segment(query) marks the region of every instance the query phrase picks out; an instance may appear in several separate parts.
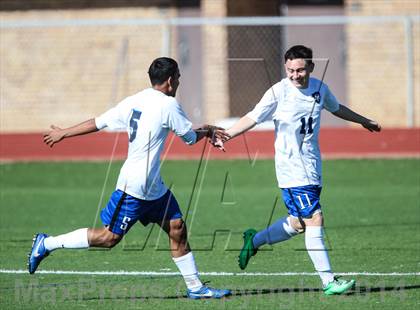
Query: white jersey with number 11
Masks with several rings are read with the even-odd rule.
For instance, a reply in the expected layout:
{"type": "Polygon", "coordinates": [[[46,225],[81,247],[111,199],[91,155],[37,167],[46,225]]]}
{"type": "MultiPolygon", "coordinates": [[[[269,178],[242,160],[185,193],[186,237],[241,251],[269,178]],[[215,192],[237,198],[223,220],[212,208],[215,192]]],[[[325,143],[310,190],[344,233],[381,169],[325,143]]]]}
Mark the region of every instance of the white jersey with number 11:
{"type": "Polygon", "coordinates": [[[261,100],[247,116],[258,123],[273,119],[275,127],[275,156],[276,174],[279,187],[284,188],[311,185],[322,185],[321,160],[318,138],[320,127],[321,112],[324,108],[331,112],[336,112],[339,108],[339,103],[326,85],[316,78],[310,78],[308,87],[304,89],[297,89],[289,79],[285,78],[267,90],[261,100]]]}

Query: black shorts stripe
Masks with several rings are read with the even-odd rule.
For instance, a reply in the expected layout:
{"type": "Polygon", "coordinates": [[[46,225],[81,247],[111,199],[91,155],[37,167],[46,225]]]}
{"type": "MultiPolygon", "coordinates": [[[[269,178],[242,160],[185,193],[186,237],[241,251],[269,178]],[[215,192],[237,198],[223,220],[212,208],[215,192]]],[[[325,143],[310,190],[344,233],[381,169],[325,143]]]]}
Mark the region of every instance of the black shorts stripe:
{"type": "Polygon", "coordinates": [[[112,231],[116,221],[117,221],[119,213],[120,213],[121,209],[121,207],[127,195],[124,191],[121,197],[118,202],[117,206],[113,214],[111,222],[109,226],[109,230],[112,231]]]}

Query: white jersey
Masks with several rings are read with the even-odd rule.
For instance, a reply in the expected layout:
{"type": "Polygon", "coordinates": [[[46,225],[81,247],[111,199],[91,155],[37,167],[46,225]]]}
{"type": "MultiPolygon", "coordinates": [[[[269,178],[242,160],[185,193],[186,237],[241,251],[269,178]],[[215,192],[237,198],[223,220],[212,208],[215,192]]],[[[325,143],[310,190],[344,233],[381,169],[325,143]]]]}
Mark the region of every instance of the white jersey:
{"type": "Polygon", "coordinates": [[[166,95],[159,91],[149,88],[125,99],[116,106],[95,119],[96,126],[99,130],[107,126],[111,129],[125,129],[129,136],[129,143],[127,159],[121,169],[117,183],[117,189],[121,190],[134,197],[145,200],[154,200],[159,198],[166,193],[167,189],[162,180],[160,174],[160,156],[164,143],[170,129],[178,136],[182,136],[188,133],[192,130],[192,124],[186,116],[180,105],[175,98],[166,95]]]}
{"type": "Polygon", "coordinates": [[[339,108],[339,103],[326,84],[321,84],[321,80],[310,78],[308,87],[304,89],[297,89],[289,79],[285,78],[267,90],[261,100],[247,116],[258,123],[273,119],[275,126],[275,162],[278,184],[280,188],[286,188],[309,185],[322,185],[321,168],[321,157],[318,140],[320,126],[321,112],[323,108],[331,112],[336,112],[339,108]]]}

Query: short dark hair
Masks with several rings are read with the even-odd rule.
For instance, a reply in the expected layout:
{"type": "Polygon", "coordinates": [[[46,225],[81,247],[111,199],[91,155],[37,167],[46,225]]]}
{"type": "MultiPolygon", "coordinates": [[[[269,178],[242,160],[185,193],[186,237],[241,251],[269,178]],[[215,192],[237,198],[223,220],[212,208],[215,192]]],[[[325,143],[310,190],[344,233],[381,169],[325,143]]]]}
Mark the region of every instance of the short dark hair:
{"type": "Polygon", "coordinates": [[[295,45],[288,49],[285,54],[284,57],[285,62],[287,62],[287,60],[301,59],[305,59],[307,63],[307,64],[311,64],[313,56],[312,49],[302,45],[295,45]]]}
{"type": "Polygon", "coordinates": [[[148,72],[151,83],[153,86],[162,84],[170,77],[174,77],[178,70],[178,64],[174,59],[166,57],[161,57],[154,60],[150,66],[148,72]]]}

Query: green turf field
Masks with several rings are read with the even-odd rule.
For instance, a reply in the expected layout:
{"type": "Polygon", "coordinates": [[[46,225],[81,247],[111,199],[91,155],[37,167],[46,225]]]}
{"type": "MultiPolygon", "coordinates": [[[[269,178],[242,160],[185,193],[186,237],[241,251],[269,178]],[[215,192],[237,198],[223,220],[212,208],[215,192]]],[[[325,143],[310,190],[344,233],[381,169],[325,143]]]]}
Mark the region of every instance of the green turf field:
{"type": "Polygon", "coordinates": [[[181,277],[169,273],[177,271],[169,255],[166,235],[160,235],[157,227],[135,225],[123,241],[112,250],[59,250],[43,261],[38,270],[129,272],[162,272],[164,275],[102,275],[25,273],[11,274],[5,270],[26,270],[26,255],[30,248],[32,235],[38,231],[54,235],[83,227],[99,226],[98,205],[104,205],[113,189],[121,162],[112,163],[102,202],[101,195],[109,166],[105,163],[25,163],[0,165],[0,270],[0,309],[7,309],[152,309],[320,309],[414,309],[420,305],[420,160],[336,160],[324,162],[324,185],[322,198],[327,240],[332,266],[337,273],[386,273],[380,276],[354,275],[358,283],[355,290],[344,296],[324,296],[320,289],[319,277],[311,275],[266,275],[270,273],[313,273],[313,267],[305,250],[303,235],[285,243],[265,247],[251,261],[244,276],[237,265],[237,256],[242,243],[242,231],[250,227],[260,229],[286,213],[277,189],[272,161],[257,161],[253,166],[247,161],[213,161],[200,163],[196,161],[168,161],[164,163],[163,174],[166,184],[171,186],[184,213],[190,231],[190,240],[199,270],[206,273],[213,272],[218,274],[201,276],[210,286],[233,289],[233,296],[227,299],[194,301],[185,298],[185,288],[181,277]],[[407,275],[388,275],[391,273],[404,273],[407,275]]]}

